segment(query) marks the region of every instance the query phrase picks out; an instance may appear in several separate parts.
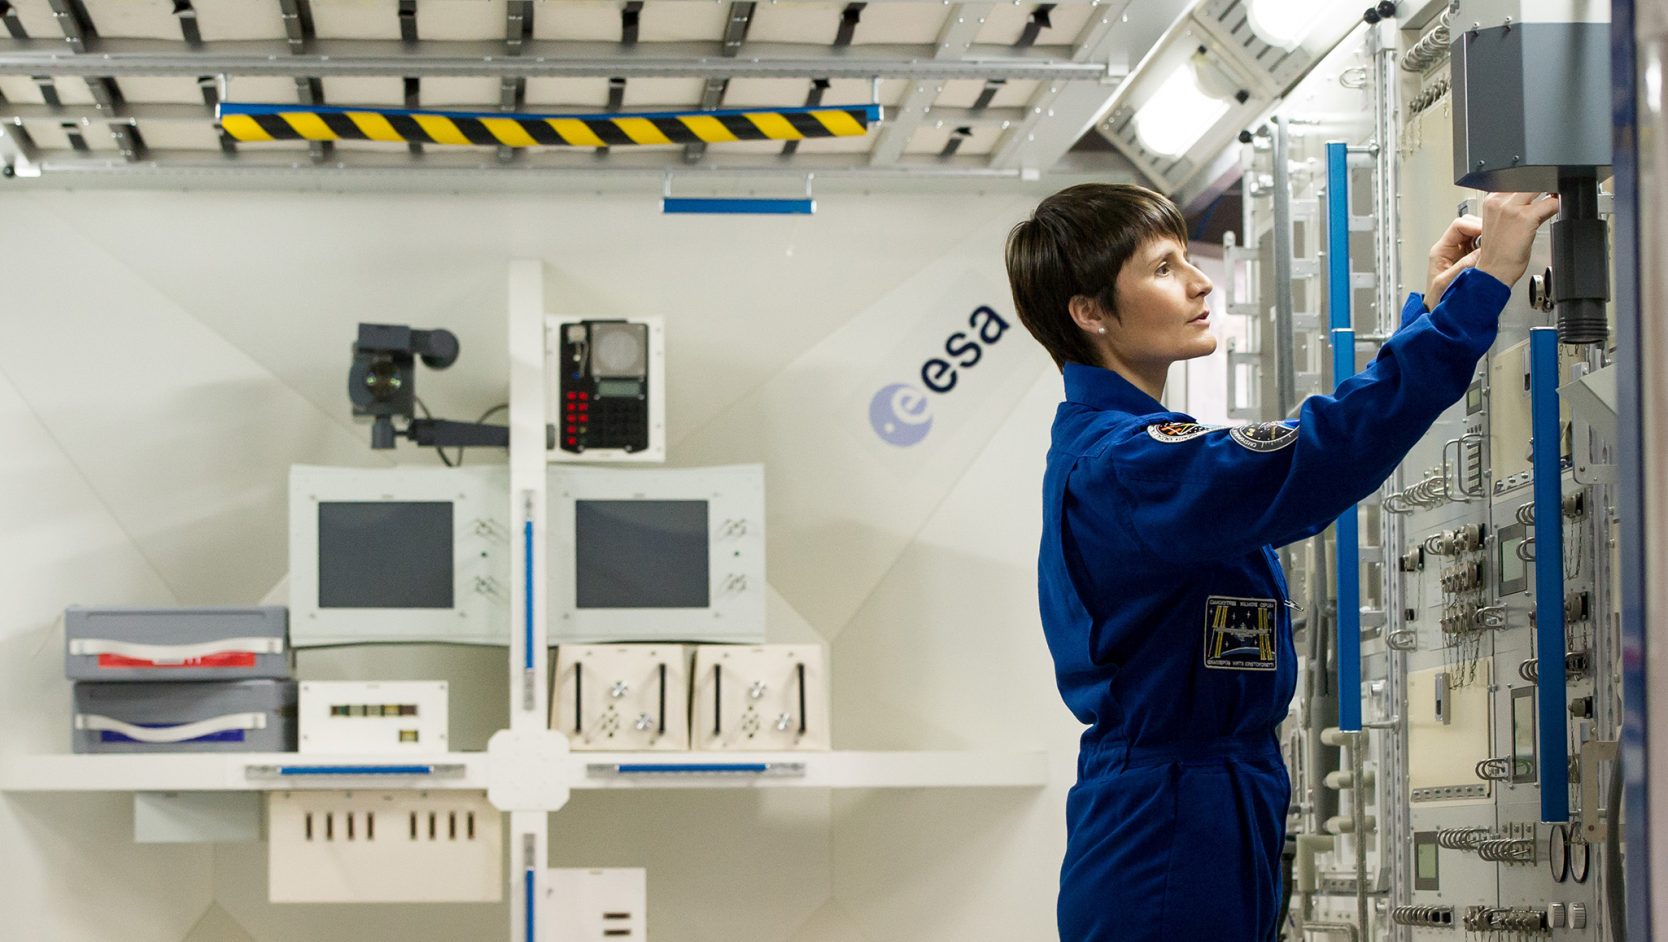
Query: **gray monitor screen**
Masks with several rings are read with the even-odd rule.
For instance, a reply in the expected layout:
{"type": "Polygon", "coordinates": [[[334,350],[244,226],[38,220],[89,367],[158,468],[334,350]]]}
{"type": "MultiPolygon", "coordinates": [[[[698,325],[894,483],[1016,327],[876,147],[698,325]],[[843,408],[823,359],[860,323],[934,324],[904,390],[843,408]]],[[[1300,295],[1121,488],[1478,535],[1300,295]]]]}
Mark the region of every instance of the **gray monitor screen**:
{"type": "Polygon", "coordinates": [[[449,502],[322,502],[318,509],[318,604],[320,608],[379,608],[448,609],[454,607],[453,530],[453,505],[449,502]]]}
{"type": "Polygon", "coordinates": [[[710,602],[708,504],[701,500],[576,500],[576,606],[582,609],[636,608],[706,608],[710,602]]]}

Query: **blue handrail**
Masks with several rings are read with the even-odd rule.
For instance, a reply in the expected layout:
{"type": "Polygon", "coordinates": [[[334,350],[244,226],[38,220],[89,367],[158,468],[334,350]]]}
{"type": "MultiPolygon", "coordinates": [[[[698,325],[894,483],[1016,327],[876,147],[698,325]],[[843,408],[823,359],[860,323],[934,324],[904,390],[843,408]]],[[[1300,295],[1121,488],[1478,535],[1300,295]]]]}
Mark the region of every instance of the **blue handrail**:
{"type": "Polygon", "coordinates": [[[808,198],[681,198],[665,197],[663,201],[663,214],[796,215],[813,215],[815,211],[815,200],[808,198]]]}
{"type": "Polygon", "coordinates": [[[1559,400],[1558,333],[1554,327],[1537,327],[1530,330],[1530,373],[1535,565],[1534,603],[1537,669],[1536,694],[1541,821],[1549,823],[1567,822],[1569,815],[1568,776],[1569,768],[1566,687],[1561,463],[1562,441],[1559,400]]]}
{"type": "MultiPolygon", "coordinates": [[[[1328,291],[1330,338],[1335,389],[1355,374],[1355,338],[1352,315],[1352,281],[1350,250],[1347,145],[1341,141],[1326,143],[1328,183],[1327,190],[1328,291]]],[[[1359,525],[1358,506],[1352,505],[1336,519],[1336,645],[1338,665],[1339,729],[1358,733],[1362,727],[1360,621],[1359,525]]]]}
{"type": "Polygon", "coordinates": [[[278,774],[284,776],[301,776],[324,775],[347,776],[385,775],[434,775],[434,765],[288,765],[277,768],[278,774]]]}

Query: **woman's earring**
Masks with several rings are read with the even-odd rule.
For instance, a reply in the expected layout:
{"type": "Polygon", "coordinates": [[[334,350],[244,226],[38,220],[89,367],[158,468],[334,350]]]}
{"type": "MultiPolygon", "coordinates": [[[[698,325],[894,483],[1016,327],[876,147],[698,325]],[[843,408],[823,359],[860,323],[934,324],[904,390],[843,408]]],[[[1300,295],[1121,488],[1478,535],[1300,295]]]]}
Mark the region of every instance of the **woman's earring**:
{"type": "Polygon", "coordinates": [[[1102,326],[1098,328],[1098,333],[1102,335],[1106,334],[1106,327],[1102,326]]]}

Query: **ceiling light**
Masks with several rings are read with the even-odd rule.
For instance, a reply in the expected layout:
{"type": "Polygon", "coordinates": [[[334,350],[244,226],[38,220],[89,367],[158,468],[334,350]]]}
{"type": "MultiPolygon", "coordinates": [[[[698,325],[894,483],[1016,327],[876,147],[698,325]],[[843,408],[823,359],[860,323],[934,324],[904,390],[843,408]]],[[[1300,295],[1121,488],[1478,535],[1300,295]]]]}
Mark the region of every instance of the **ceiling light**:
{"type": "Polygon", "coordinates": [[[1313,4],[1295,0],[1249,0],[1248,19],[1252,31],[1269,44],[1286,49],[1296,48],[1315,23],[1313,4]]]}
{"type": "Polygon", "coordinates": [[[1160,85],[1156,91],[1138,110],[1133,118],[1136,135],[1141,144],[1150,151],[1169,156],[1181,156],[1229,111],[1229,102],[1206,94],[1200,87],[1194,67],[1190,62],[1184,62],[1160,85]]]}

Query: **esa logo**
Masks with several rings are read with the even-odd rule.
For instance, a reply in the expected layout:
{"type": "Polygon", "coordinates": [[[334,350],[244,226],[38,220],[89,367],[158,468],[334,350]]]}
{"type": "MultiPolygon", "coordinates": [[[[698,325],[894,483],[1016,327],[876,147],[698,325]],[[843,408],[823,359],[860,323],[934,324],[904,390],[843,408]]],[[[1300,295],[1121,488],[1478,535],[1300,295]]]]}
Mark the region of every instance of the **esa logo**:
{"type": "MultiPolygon", "coordinates": [[[[979,306],[968,317],[968,330],[952,332],[943,343],[943,356],[935,356],[922,363],[919,372],[921,382],[931,394],[944,395],[955,389],[960,379],[958,369],[969,369],[977,365],[984,356],[983,347],[998,343],[1010,326],[991,307],[979,306]]],[[[869,417],[872,428],[882,440],[899,447],[913,446],[924,439],[932,427],[931,396],[920,388],[906,383],[893,383],[885,386],[874,395],[869,406],[869,417]]]]}

